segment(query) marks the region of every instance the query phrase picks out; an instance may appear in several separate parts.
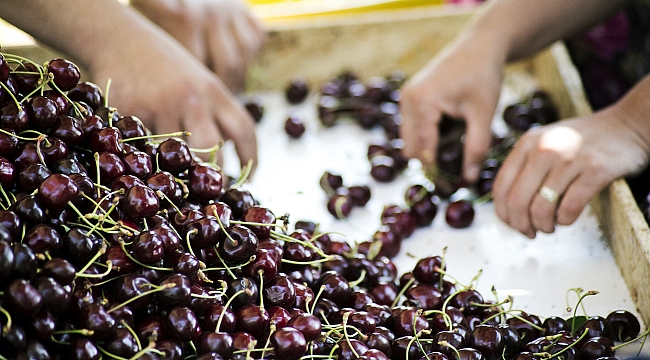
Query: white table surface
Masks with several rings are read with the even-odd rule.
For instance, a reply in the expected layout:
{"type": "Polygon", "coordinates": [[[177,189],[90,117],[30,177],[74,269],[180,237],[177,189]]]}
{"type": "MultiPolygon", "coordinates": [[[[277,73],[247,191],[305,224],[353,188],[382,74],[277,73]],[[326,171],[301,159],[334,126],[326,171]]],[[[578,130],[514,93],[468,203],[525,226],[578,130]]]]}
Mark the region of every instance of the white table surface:
{"type": "MultiPolygon", "coordinates": [[[[500,300],[511,294],[514,299],[514,307],[542,317],[553,316],[571,317],[566,305],[574,306],[578,297],[573,293],[566,294],[572,287],[598,291],[599,295],[587,297],[583,302],[588,315],[606,316],[610,311],[623,309],[638,314],[593,213],[587,208],[573,225],[558,228],[554,234],[542,234],[531,240],[508,227],[498,219],[490,202],[476,207],[475,221],[468,229],[452,229],[444,222],[444,202],[432,225],[418,230],[409,238],[403,241],[401,253],[393,259],[401,273],[411,270],[417,261],[411,254],[421,257],[441,254],[442,248],[447,247],[447,271],[462,283],[468,283],[482,269],[477,288],[486,299],[494,299],[490,289],[495,286],[500,300]]],[[[259,158],[257,171],[251,183],[245,185],[257,200],[278,215],[289,213],[291,221],[310,220],[319,223],[322,231],[340,232],[350,242],[369,240],[380,224],[379,217],[384,205],[393,204],[404,205],[404,192],[409,185],[420,183],[423,178],[417,162],[411,161],[409,168],[393,182],[386,184],[375,182],[369,174],[370,164],[366,157],[367,147],[371,140],[384,136],[380,129],[367,131],[352,123],[344,122],[330,128],[323,127],[317,119],[315,101],[313,97],[300,106],[288,106],[280,93],[258,94],[265,107],[265,116],[257,127],[259,158]],[[346,221],[335,220],[327,211],[325,195],[318,182],[325,170],[343,175],[344,185],[369,185],[372,192],[372,198],[364,208],[355,208],[346,221]],[[283,123],[291,112],[303,117],[307,130],[299,140],[291,140],[284,131],[283,123]]],[[[226,173],[238,174],[238,166],[232,145],[228,144],[224,148],[226,173]]],[[[635,346],[621,349],[617,354],[621,360],[628,358],[639,349],[635,346]]],[[[504,91],[502,102],[512,101],[513,92],[504,91]]],[[[644,349],[644,353],[650,357],[650,349],[644,349]]]]}

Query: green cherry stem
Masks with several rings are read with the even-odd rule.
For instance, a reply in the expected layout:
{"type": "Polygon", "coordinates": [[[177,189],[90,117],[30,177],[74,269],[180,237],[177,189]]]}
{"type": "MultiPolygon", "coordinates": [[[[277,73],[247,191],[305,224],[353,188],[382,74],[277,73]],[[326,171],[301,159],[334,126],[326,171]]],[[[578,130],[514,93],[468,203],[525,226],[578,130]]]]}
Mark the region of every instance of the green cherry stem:
{"type": "Polygon", "coordinates": [[[402,287],[391,305],[391,309],[396,307],[400,300],[403,294],[408,290],[415,280],[415,278],[411,278],[404,286],[405,287],[402,287]]]}
{"type": "Polygon", "coordinates": [[[215,332],[219,332],[221,323],[224,316],[223,317],[224,312],[228,309],[232,302],[235,298],[243,293],[245,293],[250,296],[253,293],[248,289],[243,289],[238,291],[231,296],[223,307],[223,311],[219,314],[219,318],[216,325],[215,330],[215,332]]]}
{"type": "MultiPolygon", "coordinates": [[[[138,299],[153,293],[162,291],[173,288],[176,286],[174,283],[167,283],[167,284],[160,286],[156,286],[152,289],[141,293],[112,308],[106,311],[109,313],[121,308],[138,299]]],[[[153,286],[153,284],[149,285],[153,286]]]]}

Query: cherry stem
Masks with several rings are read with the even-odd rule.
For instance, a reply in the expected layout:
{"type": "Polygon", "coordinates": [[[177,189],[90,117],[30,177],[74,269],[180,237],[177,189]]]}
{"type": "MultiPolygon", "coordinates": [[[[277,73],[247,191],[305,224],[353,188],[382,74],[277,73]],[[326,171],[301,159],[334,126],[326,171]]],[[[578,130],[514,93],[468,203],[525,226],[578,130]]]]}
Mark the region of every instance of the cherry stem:
{"type": "MultiPolygon", "coordinates": [[[[105,91],[104,102],[104,107],[107,108],[108,108],[108,101],[110,88],[112,81],[113,80],[109,77],[107,80],[105,91]]],[[[112,117],[109,110],[108,118],[109,122],[109,127],[112,127],[112,117]]]]}
{"type": "Polygon", "coordinates": [[[5,93],[9,94],[12,99],[19,110],[22,106],[21,103],[18,101],[10,89],[2,82],[0,82],[0,86],[5,90],[5,93]]]}
{"type": "Polygon", "coordinates": [[[83,117],[83,114],[81,110],[79,105],[73,101],[67,96],[65,92],[61,91],[53,81],[51,83],[50,81],[50,86],[63,96],[73,107],[76,113],[79,117],[83,117]]]}
{"type": "MultiPolygon", "coordinates": [[[[614,351],[620,348],[630,344],[642,338],[644,338],[644,343],[645,341],[645,340],[650,333],[650,326],[645,332],[635,338],[622,343],[618,345],[612,347],[612,348],[614,351]]],[[[642,346],[640,347],[643,347],[643,343],[642,346]]],[[[640,348],[639,352],[641,350],[640,348]]]]}
{"type": "Polygon", "coordinates": [[[134,137],[129,138],[120,140],[121,143],[132,141],[141,140],[147,140],[155,138],[165,138],[176,137],[191,136],[191,133],[188,131],[178,131],[180,132],[176,132],[165,134],[155,134],[142,136],[134,137]]]}
{"type": "Polygon", "coordinates": [[[539,331],[543,331],[545,330],[541,327],[520,316],[516,315],[512,315],[513,318],[517,318],[519,320],[529,325],[539,331]]]}
{"type": "Polygon", "coordinates": [[[582,334],[577,340],[572,343],[556,353],[552,354],[549,354],[551,356],[545,356],[542,354],[548,354],[546,351],[546,353],[542,353],[532,354],[535,355],[542,356],[550,358],[552,357],[554,358],[558,358],[558,354],[559,355],[565,352],[566,352],[573,347],[588,335],[589,329],[590,328],[585,328],[584,332],[582,334]]]}
{"type": "Polygon", "coordinates": [[[52,82],[53,78],[53,74],[48,74],[47,79],[43,80],[42,82],[43,78],[39,79],[39,84],[34,90],[24,97],[21,101],[21,103],[28,99],[29,99],[36,93],[40,91],[42,96],[42,90],[48,83],[52,82]]]}
{"type": "Polygon", "coordinates": [[[134,338],[136,342],[138,349],[138,350],[142,350],[142,346],[140,341],[139,338],[131,327],[123,320],[120,321],[120,322],[134,338]]]}
{"type": "MultiPolygon", "coordinates": [[[[331,257],[327,256],[327,257],[315,260],[307,261],[296,261],[282,258],[280,262],[285,263],[299,265],[308,265],[326,262],[332,260],[331,257]]],[[[360,280],[363,281],[363,279],[360,280]]]]}
{"type": "Polygon", "coordinates": [[[262,352],[274,350],[274,348],[270,347],[272,348],[263,347],[265,348],[251,349],[246,349],[236,350],[232,352],[233,355],[238,354],[248,353],[253,352],[258,352],[262,351],[262,352]]]}
{"type": "Polygon", "coordinates": [[[125,243],[122,239],[119,242],[120,246],[127,257],[136,264],[149,269],[160,271],[174,271],[172,270],[174,269],[170,268],[157,267],[145,264],[141,262],[134,257],[127,251],[125,243]]]}
{"type": "Polygon", "coordinates": [[[2,194],[4,198],[7,202],[7,207],[1,206],[6,210],[12,204],[5,191],[2,185],[0,183],[0,191],[2,194]]]}
{"type": "Polygon", "coordinates": [[[223,315],[228,309],[232,302],[235,298],[243,293],[247,293],[248,296],[252,295],[252,292],[248,289],[243,289],[238,291],[231,296],[223,307],[223,311],[219,314],[219,318],[216,325],[215,332],[219,332],[221,323],[224,316],[223,315]]]}
{"type": "Polygon", "coordinates": [[[413,277],[402,287],[391,305],[391,309],[396,307],[400,300],[402,296],[414,282],[415,280],[415,278],[413,277]]]}
{"type": "Polygon", "coordinates": [[[274,239],[278,239],[282,240],[286,242],[295,242],[307,247],[308,247],[313,250],[319,255],[324,258],[329,256],[323,252],[322,249],[319,248],[313,244],[312,243],[303,241],[289,236],[278,232],[273,230],[271,230],[271,238],[274,239]]]}
{"type": "Polygon", "coordinates": [[[450,316],[445,311],[439,310],[429,310],[422,313],[425,317],[431,314],[440,314],[443,318],[444,323],[445,321],[445,325],[450,331],[453,329],[453,325],[450,316]]]}
{"type": "Polygon", "coordinates": [[[216,209],[212,211],[222,231],[231,242],[233,244],[237,244],[237,241],[235,241],[224,226],[220,218],[216,212],[216,209]]]}
{"type": "Polygon", "coordinates": [[[151,341],[150,341],[149,345],[143,349],[138,352],[134,355],[128,360],[134,360],[138,359],[143,355],[155,349],[155,342],[151,341]]]}
{"type": "Polygon", "coordinates": [[[10,331],[12,324],[12,319],[10,313],[5,309],[1,306],[0,307],[0,312],[1,312],[6,316],[7,320],[6,324],[2,327],[3,334],[5,334],[10,331]]]}
{"type": "Polygon", "coordinates": [[[316,304],[326,287],[325,285],[321,285],[317,294],[314,299],[313,304],[311,309],[312,310],[308,312],[313,315],[313,313],[315,309],[316,304]]]}
{"type": "MultiPolygon", "coordinates": [[[[347,332],[347,324],[350,313],[351,312],[345,312],[343,316],[342,327],[343,325],[343,332],[345,340],[347,343],[350,349],[353,353],[355,355],[355,359],[359,357],[359,355],[354,348],[351,343],[347,332]]],[[[408,350],[407,352],[407,360],[408,360],[408,350]]]]}
{"type": "Polygon", "coordinates": [[[252,170],[253,164],[253,160],[249,159],[247,163],[242,169],[242,173],[241,173],[239,178],[235,184],[234,183],[233,188],[238,188],[242,186],[244,182],[248,179],[252,170]]]}
{"type": "MultiPolygon", "coordinates": [[[[211,268],[206,268],[201,270],[204,272],[209,271],[213,271],[226,270],[229,268],[225,267],[213,267],[211,268]]],[[[256,257],[255,255],[252,255],[247,262],[239,265],[237,265],[243,267],[255,261],[256,257]]]]}
{"type": "Polygon", "coordinates": [[[34,132],[38,134],[39,135],[35,138],[27,138],[20,135],[14,134],[6,130],[2,129],[0,129],[0,133],[6,134],[6,135],[20,140],[27,141],[35,141],[39,140],[40,137],[46,137],[47,135],[38,132],[33,130],[26,130],[20,133],[23,134],[27,132],[34,132]]]}
{"type": "Polygon", "coordinates": [[[418,317],[422,316],[424,310],[420,309],[419,308],[416,312],[416,316],[413,318],[412,325],[413,332],[417,343],[419,347],[423,354],[425,354],[426,358],[429,359],[428,355],[427,354],[419,340],[419,338],[424,331],[424,330],[417,331],[416,326],[416,322],[418,318],[418,317]]]}
{"type": "Polygon", "coordinates": [[[94,331],[93,330],[85,329],[71,329],[69,330],[64,330],[54,331],[53,335],[70,334],[78,334],[89,337],[94,335],[94,331]]]}
{"type": "Polygon", "coordinates": [[[363,282],[367,274],[367,273],[365,269],[362,269],[361,273],[358,279],[353,281],[349,282],[350,287],[354,287],[358,286],[361,282],[363,282]]]}
{"type": "Polygon", "coordinates": [[[218,249],[215,248],[215,253],[217,256],[217,257],[221,262],[224,266],[226,270],[233,279],[235,279],[237,278],[228,265],[223,259],[220,254],[218,250],[218,249]]]}
{"type": "Polygon", "coordinates": [[[191,244],[190,237],[193,235],[197,234],[199,230],[195,228],[187,232],[186,237],[186,241],[189,253],[196,257],[195,253],[193,251],[191,244]]]}
{"type": "MultiPolygon", "coordinates": [[[[444,346],[451,349],[455,354],[457,359],[460,359],[461,357],[459,352],[457,348],[449,343],[448,341],[440,341],[438,344],[442,346],[444,346]]],[[[505,348],[504,346],[504,350],[505,352],[505,348]]],[[[506,357],[501,357],[504,358],[506,357]]]]}
{"type": "MultiPolygon", "coordinates": [[[[264,353],[268,350],[266,350],[268,347],[271,339],[271,335],[276,331],[276,327],[274,323],[271,323],[269,329],[269,335],[263,348],[262,355],[261,353],[260,359],[264,359],[264,353]]],[[[262,293],[261,290],[260,293],[262,293]]]]}
{"type": "Polygon", "coordinates": [[[100,257],[105,253],[107,248],[107,244],[106,242],[102,242],[102,246],[101,247],[98,251],[83,268],[76,273],[76,276],[80,276],[80,274],[82,274],[100,257]]]}
{"type": "Polygon", "coordinates": [[[173,288],[177,285],[173,283],[168,283],[166,284],[161,286],[157,286],[151,290],[145,291],[135,296],[116,306],[106,311],[109,313],[121,308],[138,299],[153,293],[162,291],[173,288]]]}
{"type": "MultiPolygon", "coordinates": [[[[578,306],[581,305],[585,314],[585,316],[587,316],[586,312],[582,303],[582,300],[588,296],[594,295],[598,295],[598,291],[593,290],[591,290],[582,295],[580,295],[580,296],[574,310],[573,315],[571,327],[571,333],[573,334],[575,331],[575,320],[578,306]]],[[[579,294],[579,292],[576,293],[579,294]]]]}
{"type": "Polygon", "coordinates": [[[102,278],[105,276],[109,275],[113,268],[113,264],[110,260],[106,262],[107,266],[107,269],[102,273],[98,274],[94,274],[76,273],[76,277],[91,278],[102,278]]]}
{"type": "MultiPolygon", "coordinates": [[[[263,315],[264,309],[263,291],[259,291],[260,299],[260,315],[263,315]]],[[[264,282],[263,280],[263,276],[264,272],[263,269],[259,269],[257,272],[259,276],[260,280],[260,289],[263,289],[264,282]]]]}

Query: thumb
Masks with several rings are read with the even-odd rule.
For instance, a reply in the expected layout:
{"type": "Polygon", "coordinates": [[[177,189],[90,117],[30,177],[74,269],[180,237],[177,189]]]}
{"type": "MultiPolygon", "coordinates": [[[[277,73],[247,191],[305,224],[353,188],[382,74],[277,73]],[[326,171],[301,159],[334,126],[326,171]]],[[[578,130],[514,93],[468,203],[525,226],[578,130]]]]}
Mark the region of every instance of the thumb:
{"type": "Polygon", "coordinates": [[[467,126],[464,142],[463,169],[463,178],[467,181],[471,183],[475,182],[478,178],[482,162],[483,162],[490,147],[492,138],[491,131],[491,117],[483,114],[472,116],[468,113],[467,126]]]}

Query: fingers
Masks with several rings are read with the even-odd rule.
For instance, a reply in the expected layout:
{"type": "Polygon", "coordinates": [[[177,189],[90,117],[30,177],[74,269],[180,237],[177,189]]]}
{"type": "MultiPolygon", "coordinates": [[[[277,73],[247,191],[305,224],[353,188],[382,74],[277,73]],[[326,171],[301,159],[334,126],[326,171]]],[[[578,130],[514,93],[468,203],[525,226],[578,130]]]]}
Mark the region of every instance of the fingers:
{"type": "Polygon", "coordinates": [[[424,168],[429,168],[435,164],[437,146],[439,137],[438,128],[438,124],[440,120],[441,114],[433,105],[427,105],[427,102],[419,99],[407,88],[404,92],[404,96],[401,102],[400,107],[403,122],[400,131],[405,144],[404,151],[404,155],[409,158],[416,158],[420,160],[424,168]]]}
{"type": "Polygon", "coordinates": [[[226,140],[230,139],[234,142],[235,148],[242,166],[252,160],[253,164],[253,172],[257,165],[257,145],[254,121],[242,105],[230,96],[230,102],[215,109],[214,117],[215,117],[220,130],[226,140]]]}
{"type": "Polygon", "coordinates": [[[467,126],[464,143],[463,164],[463,178],[471,183],[475,182],[478,178],[481,165],[491,145],[491,115],[481,108],[473,107],[467,111],[467,126]]]}
{"type": "Polygon", "coordinates": [[[208,43],[208,49],[210,60],[209,62],[212,69],[232,92],[237,93],[244,91],[245,87],[245,65],[241,58],[239,46],[232,35],[229,22],[225,21],[217,21],[217,29],[206,29],[206,36],[208,43]]]}
{"type": "Polygon", "coordinates": [[[492,191],[494,202],[495,211],[501,220],[509,224],[508,202],[509,198],[509,192],[516,180],[520,171],[524,166],[528,153],[528,146],[524,136],[516,145],[505,160],[497,173],[492,191]]]}

